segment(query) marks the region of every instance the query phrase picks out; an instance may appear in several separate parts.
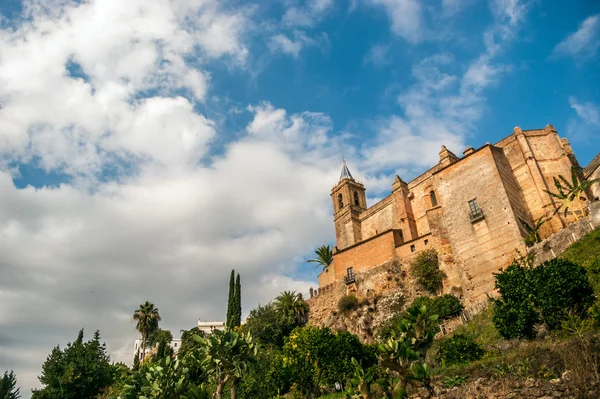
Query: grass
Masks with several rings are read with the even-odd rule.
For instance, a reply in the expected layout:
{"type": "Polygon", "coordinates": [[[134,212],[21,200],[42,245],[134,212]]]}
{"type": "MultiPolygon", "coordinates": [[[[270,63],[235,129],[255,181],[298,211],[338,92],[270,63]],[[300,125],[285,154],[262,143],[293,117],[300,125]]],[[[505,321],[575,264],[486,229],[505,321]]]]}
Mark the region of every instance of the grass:
{"type": "Polygon", "coordinates": [[[600,228],[596,228],[595,230],[585,235],[582,239],[577,242],[572,244],[567,250],[560,255],[561,258],[567,259],[582,266],[587,267],[596,257],[600,257],[600,228]]]}

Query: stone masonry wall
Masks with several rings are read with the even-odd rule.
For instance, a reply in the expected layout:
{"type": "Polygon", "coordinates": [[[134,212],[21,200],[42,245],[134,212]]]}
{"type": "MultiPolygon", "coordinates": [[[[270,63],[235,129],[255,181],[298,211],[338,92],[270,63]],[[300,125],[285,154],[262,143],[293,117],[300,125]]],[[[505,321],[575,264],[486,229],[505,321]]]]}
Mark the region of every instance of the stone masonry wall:
{"type": "Polygon", "coordinates": [[[574,223],[570,224],[564,229],[528,249],[528,254],[535,253],[535,258],[534,264],[538,265],[548,260],[554,259],[564,252],[569,246],[580,239],[586,234],[600,226],[600,201],[589,204],[589,212],[588,216],[574,223]]]}

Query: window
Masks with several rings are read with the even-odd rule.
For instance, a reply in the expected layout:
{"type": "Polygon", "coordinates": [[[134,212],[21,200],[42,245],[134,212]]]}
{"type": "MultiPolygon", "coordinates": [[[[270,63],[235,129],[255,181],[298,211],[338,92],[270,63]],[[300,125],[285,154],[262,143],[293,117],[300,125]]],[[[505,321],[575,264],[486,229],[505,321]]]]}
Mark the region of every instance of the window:
{"type": "Polygon", "coordinates": [[[339,194],[338,195],[338,203],[339,209],[343,208],[344,204],[343,203],[343,197],[341,193],[339,194]]]}
{"type": "Polygon", "coordinates": [[[425,245],[428,245],[428,239],[425,239],[424,242],[425,245]]]}
{"type": "Polygon", "coordinates": [[[359,203],[359,199],[358,194],[355,190],[354,195],[354,204],[357,206],[361,205],[359,203]]]}
{"type": "Polygon", "coordinates": [[[351,267],[347,269],[347,275],[345,278],[345,280],[347,284],[350,283],[355,282],[355,276],[353,272],[353,268],[351,267]]]}
{"type": "Polygon", "coordinates": [[[415,245],[411,245],[410,248],[411,252],[415,252],[416,248],[415,249],[415,245]]]}
{"type": "Polygon", "coordinates": [[[468,201],[470,213],[470,217],[472,222],[478,221],[484,217],[482,209],[478,206],[476,198],[469,201],[468,201]]]}
{"type": "Polygon", "coordinates": [[[438,205],[437,199],[434,191],[432,189],[429,194],[432,207],[434,207],[438,205]]]}

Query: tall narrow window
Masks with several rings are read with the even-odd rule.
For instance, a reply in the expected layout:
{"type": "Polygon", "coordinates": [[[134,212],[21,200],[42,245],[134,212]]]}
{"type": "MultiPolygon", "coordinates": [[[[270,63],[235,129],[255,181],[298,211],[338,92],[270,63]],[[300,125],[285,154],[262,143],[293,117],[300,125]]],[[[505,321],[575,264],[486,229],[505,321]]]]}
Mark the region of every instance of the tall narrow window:
{"type": "Polygon", "coordinates": [[[468,202],[471,213],[474,214],[478,212],[479,210],[479,206],[478,206],[476,198],[469,201],[468,202]]]}
{"type": "Polygon", "coordinates": [[[356,206],[359,206],[360,205],[359,200],[358,194],[355,190],[354,195],[354,202],[356,206]]]}
{"type": "Polygon", "coordinates": [[[434,207],[438,205],[436,196],[434,191],[432,189],[429,194],[431,202],[432,207],[434,207]]]}
{"type": "Polygon", "coordinates": [[[341,193],[339,194],[338,195],[338,201],[339,209],[342,209],[344,205],[343,202],[343,197],[341,193]]]}

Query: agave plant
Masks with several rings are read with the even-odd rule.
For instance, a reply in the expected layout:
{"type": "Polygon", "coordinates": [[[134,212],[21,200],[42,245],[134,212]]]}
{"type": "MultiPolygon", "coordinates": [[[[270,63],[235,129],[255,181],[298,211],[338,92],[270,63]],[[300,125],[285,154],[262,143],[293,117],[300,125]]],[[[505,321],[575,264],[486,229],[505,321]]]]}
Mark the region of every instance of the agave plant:
{"type": "Polygon", "coordinates": [[[575,215],[577,219],[583,217],[584,213],[582,202],[587,200],[587,198],[581,195],[590,188],[593,184],[597,183],[600,179],[586,180],[580,180],[577,174],[577,170],[573,167],[571,171],[571,182],[561,175],[553,178],[554,184],[557,192],[552,192],[548,190],[543,190],[559,202],[559,206],[556,209],[555,214],[562,210],[565,217],[567,216],[568,211],[576,203],[581,215],[575,215]]]}
{"type": "Polygon", "coordinates": [[[249,367],[255,360],[257,352],[257,348],[249,333],[243,334],[236,331],[226,329],[225,331],[215,330],[206,338],[194,334],[193,338],[202,345],[193,356],[201,363],[202,367],[206,372],[214,381],[216,385],[215,399],[222,399],[223,391],[227,383],[231,381],[230,399],[236,399],[238,387],[241,379],[247,372],[249,367]]]}
{"type": "Polygon", "coordinates": [[[526,245],[532,245],[541,242],[541,237],[539,232],[543,224],[549,221],[551,219],[543,216],[536,220],[533,226],[529,225],[527,222],[520,218],[519,220],[528,233],[527,237],[525,239],[526,245]]]}

